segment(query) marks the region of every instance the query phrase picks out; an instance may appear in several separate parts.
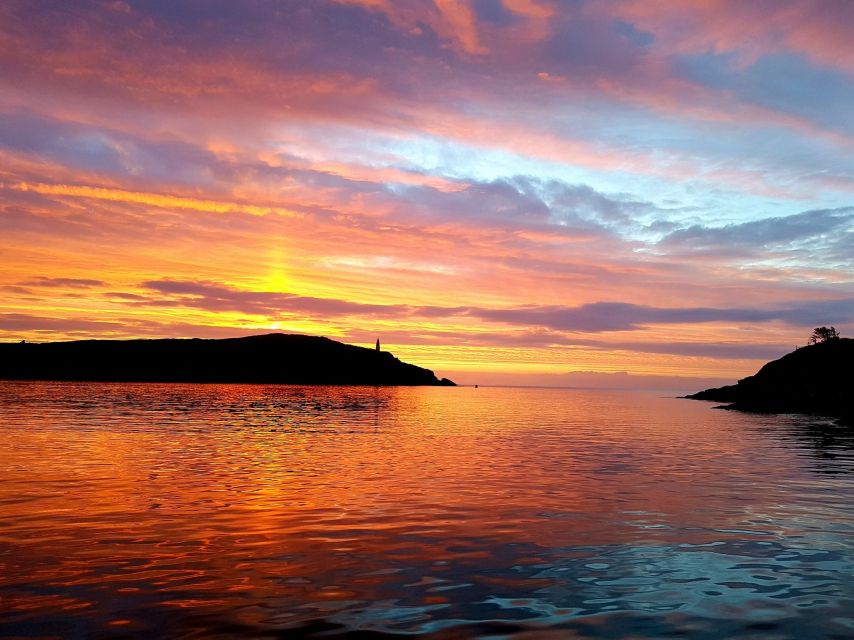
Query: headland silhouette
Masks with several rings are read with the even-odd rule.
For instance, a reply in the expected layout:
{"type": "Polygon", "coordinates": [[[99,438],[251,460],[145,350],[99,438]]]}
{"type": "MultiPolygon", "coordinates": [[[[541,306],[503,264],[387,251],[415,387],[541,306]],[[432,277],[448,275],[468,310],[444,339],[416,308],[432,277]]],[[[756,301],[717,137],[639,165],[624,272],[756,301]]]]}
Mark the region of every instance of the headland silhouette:
{"type": "Polygon", "coordinates": [[[702,391],[685,397],[693,399],[730,403],[726,408],[748,411],[774,413],[803,413],[823,415],[834,417],[847,424],[854,423],[854,343],[854,339],[834,337],[798,349],[763,366],[755,375],[739,380],[736,384],[702,391]]]}
{"type": "Polygon", "coordinates": [[[365,348],[346,344],[323,337],[275,333],[265,335],[220,339],[197,339],[90,340],[44,343],[0,343],[0,379],[79,381],[251,383],[269,383],[323,385],[353,385],[456,386],[451,380],[437,378],[431,370],[403,362],[386,351],[365,348]]]}

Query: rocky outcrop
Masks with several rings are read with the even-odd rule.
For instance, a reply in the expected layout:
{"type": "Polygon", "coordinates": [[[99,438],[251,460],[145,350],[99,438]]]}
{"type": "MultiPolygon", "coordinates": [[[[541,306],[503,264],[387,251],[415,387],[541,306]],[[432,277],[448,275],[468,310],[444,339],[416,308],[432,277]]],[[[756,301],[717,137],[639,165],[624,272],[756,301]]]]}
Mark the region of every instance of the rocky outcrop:
{"type": "Polygon", "coordinates": [[[841,338],[800,348],[777,360],[767,363],[755,375],[739,380],[736,384],[699,392],[686,397],[693,399],[730,403],[728,408],[750,411],[776,413],[810,413],[836,417],[846,422],[854,422],[854,340],[841,338]]]}

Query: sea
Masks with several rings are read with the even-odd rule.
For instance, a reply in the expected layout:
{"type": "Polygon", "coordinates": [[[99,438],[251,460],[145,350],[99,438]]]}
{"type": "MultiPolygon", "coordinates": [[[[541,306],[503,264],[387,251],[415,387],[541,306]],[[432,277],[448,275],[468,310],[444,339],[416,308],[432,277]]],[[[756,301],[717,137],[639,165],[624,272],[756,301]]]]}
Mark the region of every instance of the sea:
{"type": "Polygon", "coordinates": [[[0,382],[0,638],[580,638],[817,639],[854,637],[854,430],[819,417],[738,413],[664,392],[529,388],[333,387],[254,385],[0,382]]]}

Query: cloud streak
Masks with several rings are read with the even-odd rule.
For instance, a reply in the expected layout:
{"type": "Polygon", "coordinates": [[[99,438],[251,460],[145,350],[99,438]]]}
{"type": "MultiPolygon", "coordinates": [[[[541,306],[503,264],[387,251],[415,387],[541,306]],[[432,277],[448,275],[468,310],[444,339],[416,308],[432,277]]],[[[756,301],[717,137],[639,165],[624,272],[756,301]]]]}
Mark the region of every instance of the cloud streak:
{"type": "Polygon", "coordinates": [[[227,202],[152,193],[144,193],[80,185],[29,183],[21,182],[7,186],[10,189],[25,192],[33,192],[45,195],[102,200],[147,205],[168,209],[182,209],[221,214],[239,212],[259,216],[272,214],[288,217],[300,217],[299,213],[278,207],[268,207],[242,203],[227,202]]]}
{"type": "Polygon", "coordinates": [[[534,306],[500,309],[466,306],[457,307],[366,304],[337,299],[308,297],[286,293],[241,290],[212,282],[160,280],[142,282],[141,287],[165,296],[160,298],[129,298],[129,304],[164,306],[187,306],[216,312],[229,311],[275,317],[282,313],[297,313],[321,316],[357,315],[396,318],[419,316],[430,318],[471,317],[493,323],[529,327],[539,327],[562,332],[587,333],[624,332],[652,325],[686,325],[723,322],[760,323],[779,321],[802,327],[823,322],[832,317],[848,322],[854,322],[854,298],[835,300],[814,301],[808,304],[795,304],[773,308],[730,307],[726,308],[686,307],[670,308],[611,302],[599,302],[573,306],[534,306]]]}
{"type": "Polygon", "coordinates": [[[84,289],[104,286],[106,283],[101,280],[78,278],[55,278],[40,276],[22,281],[18,285],[25,287],[68,288],[77,289],[84,289]]]}

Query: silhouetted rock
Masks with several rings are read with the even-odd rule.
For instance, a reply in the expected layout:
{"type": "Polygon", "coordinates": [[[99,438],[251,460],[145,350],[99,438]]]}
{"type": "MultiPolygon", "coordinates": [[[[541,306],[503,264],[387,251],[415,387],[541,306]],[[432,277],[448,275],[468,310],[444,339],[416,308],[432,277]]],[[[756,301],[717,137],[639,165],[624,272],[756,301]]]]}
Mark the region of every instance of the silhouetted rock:
{"type": "Polygon", "coordinates": [[[455,385],[448,379],[438,380],[431,370],[402,362],[389,353],[345,344],[321,337],[283,334],[270,334],[243,338],[217,339],[91,340],[37,344],[30,343],[0,344],[0,379],[32,380],[178,382],[233,382],[346,385],[455,385]]]}
{"type": "Polygon", "coordinates": [[[737,384],[703,391],[687,396],[694,399],[731,403],[727,408],[749,411],[775,413],[805,413],[820,414],[839,418],[846,422],[854,422],[854,339],[835,339],[801,348],[763,366],[755,375],[739,380],[737,384]]]}

